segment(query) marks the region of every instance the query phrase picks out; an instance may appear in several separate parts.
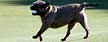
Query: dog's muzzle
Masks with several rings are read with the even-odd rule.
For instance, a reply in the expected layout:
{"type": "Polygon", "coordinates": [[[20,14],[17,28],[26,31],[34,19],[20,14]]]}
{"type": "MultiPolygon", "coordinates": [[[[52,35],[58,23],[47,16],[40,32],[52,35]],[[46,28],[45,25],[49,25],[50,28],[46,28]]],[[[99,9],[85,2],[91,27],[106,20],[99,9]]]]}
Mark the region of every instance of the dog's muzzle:
{"type": "Polygon", "coordinates": [[[32,15],[37,15],[37,11],[36,10],[32,10],[32,15]]]}

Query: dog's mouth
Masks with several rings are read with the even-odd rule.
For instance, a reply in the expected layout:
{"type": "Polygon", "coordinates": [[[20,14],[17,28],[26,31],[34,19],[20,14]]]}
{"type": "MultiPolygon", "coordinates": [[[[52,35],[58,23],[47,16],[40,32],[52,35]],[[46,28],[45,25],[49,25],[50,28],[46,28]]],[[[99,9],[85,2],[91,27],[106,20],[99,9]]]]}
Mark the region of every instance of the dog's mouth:
{"type": "Polygon", "coordinates": [[[33,17],[34,16],[37,15],[37,11],[35,10],[31,10],[32,12],[33,17]]]}

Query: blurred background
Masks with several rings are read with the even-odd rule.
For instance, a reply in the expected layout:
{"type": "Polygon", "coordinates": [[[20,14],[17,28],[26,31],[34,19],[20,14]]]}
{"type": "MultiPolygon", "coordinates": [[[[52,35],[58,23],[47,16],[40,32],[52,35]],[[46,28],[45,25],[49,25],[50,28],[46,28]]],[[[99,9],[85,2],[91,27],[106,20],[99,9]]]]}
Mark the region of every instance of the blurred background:
{"type": "MultiPolygon", "coordinates": [[[[99,3],[100,5],[100,6],[96,8],[103,9],[108,9],[108,5],[107,4],[108,0],[45,0],[43,1],[47,1],[51,3],[51,4],[58,5],[62,5],[72,3],[81,3],[85,2],[92,3],[99,3]]],[[[0,0],[1,2],[0,3],[15,4],[24,5],[29,5],[33,3],[33,2],[37,0],[0,0]]]]}
{"type": "MultiPolygon", "coordinates": [[[[37,0],[0,0],[0,42],[39,42],[39,39],[34,40],[33,38],[32,40],[32,36],[36,34],[40,28],[41,26],[41,21],[39,16],[32,16],[30,9],[30,5],[35,1],[37,0]]],[[[45,0],[43,1],[48,1],[53,5],[61,5],[73,3],[81,3],[85,2],[92,3],[99,3],[99,6],[95,8],[97,9],[86,9],[85,11],[88,18],[88,20],[90,31],[90,35],[88,39],[86,40],[83,39],[84,34],[85,36],[85,32],[84,29],[80,26],[82,25],[78,24],[77,25],[73,30],[72,32],[71,30],[71,34],[67,40],[67,42],[108,42],[108,7],[107,3],[108,5],[108,0],[45,0]]],[[[48,29],[43,35],[44,41],[42,42],[61,42],[60,39],[64,37],[66,33],[67,26],[64,26],[59,29],[48,29]]]]}

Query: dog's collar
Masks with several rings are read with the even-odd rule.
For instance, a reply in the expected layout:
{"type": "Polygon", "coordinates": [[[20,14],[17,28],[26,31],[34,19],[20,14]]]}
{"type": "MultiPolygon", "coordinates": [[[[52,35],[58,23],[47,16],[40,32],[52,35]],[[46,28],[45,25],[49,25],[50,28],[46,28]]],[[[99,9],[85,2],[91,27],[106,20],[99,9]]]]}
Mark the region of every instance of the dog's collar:
{"type": "Polygon", "coordinates": [[[50,13],[53,8],[53,6],[49,5],[46,9],[45,11],[46,11],[45,15],[46,14],[50,13]]]}
{"type": "Polygon", "coordinates": [[[51,5],[50,5],[46,8],[45,12],[46,10],[44,17],[46,17],[51,11],[52,13],[52,9],[54,14],[55,13],[57,12],[57,8],[51,5]]]}

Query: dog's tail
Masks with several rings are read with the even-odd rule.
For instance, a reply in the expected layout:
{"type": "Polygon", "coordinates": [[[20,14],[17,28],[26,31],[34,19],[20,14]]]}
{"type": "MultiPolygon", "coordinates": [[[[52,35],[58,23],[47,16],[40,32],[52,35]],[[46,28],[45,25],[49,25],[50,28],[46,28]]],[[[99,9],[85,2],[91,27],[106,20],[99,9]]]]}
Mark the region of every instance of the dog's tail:
{"type": "Polygon", "coordinates": [[[88,8],[92,8],[100,5],[96,3],[82,3],[81,5],[84,9],[85,7],[88,8]]]}

